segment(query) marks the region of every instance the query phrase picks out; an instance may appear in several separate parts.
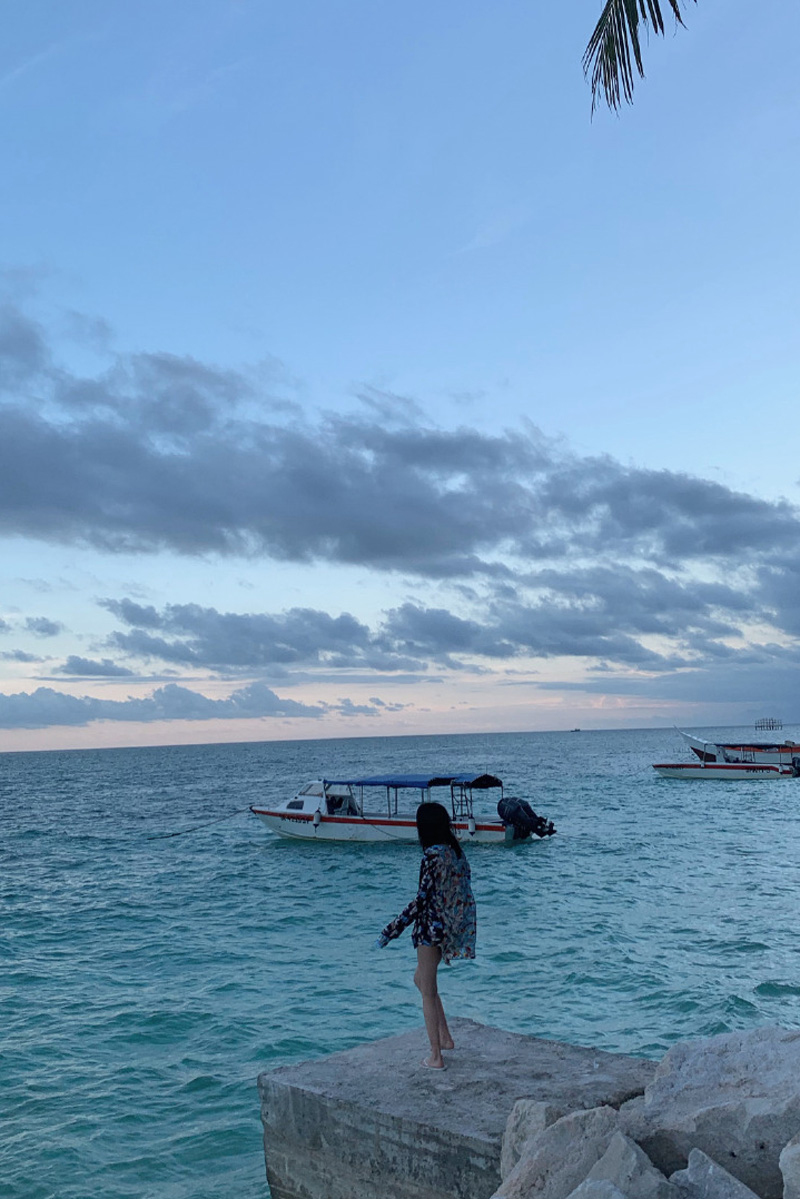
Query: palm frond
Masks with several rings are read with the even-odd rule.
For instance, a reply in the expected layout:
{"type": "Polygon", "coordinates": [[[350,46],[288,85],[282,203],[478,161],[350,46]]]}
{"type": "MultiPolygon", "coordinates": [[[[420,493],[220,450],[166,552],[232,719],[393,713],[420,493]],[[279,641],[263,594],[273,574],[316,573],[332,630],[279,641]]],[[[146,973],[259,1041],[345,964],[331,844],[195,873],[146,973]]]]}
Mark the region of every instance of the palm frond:
{"type": "MultiPolygon", "coordinates": [[[[622,98],[629,104],[632,100],[636,70],[640,77],[644,77],[640,31],[640,26],[661,35],[666,31],[661,0],[607,0],[583,57],[584,73],[591,74],[592,106],[593,113],[601,94],[610,108],[619,109],[622,98]]],[[[681,0],[666,0],[677,23],[683,25],[681,0]]]]}

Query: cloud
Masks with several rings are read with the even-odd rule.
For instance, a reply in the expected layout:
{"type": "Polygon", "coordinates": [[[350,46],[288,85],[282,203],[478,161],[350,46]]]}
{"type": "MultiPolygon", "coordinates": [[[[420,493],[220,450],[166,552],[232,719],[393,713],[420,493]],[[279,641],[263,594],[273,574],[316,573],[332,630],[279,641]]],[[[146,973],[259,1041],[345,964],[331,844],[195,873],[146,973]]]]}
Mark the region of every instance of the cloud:
{"type": "Polygon", "coordinates": [[[28,617],[25,622],[25,629],[39,637],[46,638],[56,637],[62,630],[63,626],[59,623],[51,620],[45,617],[28,617]]]}
{"type": "Polygon", "coordinates": [[[0,88],[7,88],[30,72],[36,70],[40,65],[65,52],[71,47],[89,39],[85,36],[67,38],[51,42],[42,49],[20,60],[14,65],[6,69],[0,77],[0,88]]]}
{"type": "Polygon", "coordinates": [[[29,380],[42,377],[50,365],[50,355],[45,333],[39,324],[29,318],[14,305],[7,303],[0,306],[0,391],[7,391],[14,394],[18,388],[25,386],[29,380]]]}
{"type": "Polygon", "coordinates": [[[415,604],[407,603],[389,612],[382,630],[381,640],[387,647],[414,655],[420,660],[430,656],[437,660],[456,654],[463,654],[502,659],[512,656],[519,652],[519,647],[504,637],[493,623],[488,625],[475,620],[465,619],[441,608],[424,608],[415,604]]]}
{"type": "Polygon", "coordinates": [[[761,716],[779,714],[788,721],[795,722],[798,714],[797,679],[800,668],[800,651],[780,646],[761,646],[731,655],[709,669],[686,669],[663,673],[653,677],[622,672],[606,673],[577,682],[546,681],[536,684],[541,691],[576,692],[608,696],[636,697],[646,701],[685,706],[691,704],[737,705],[743,717],[755,719],[761,716]]]}
{"type": "Polygon", "coordinates": [[[369,668],[373,670],[419,670],[421,662],[405,653],[396,651],[382,638],[375,638],[367,626],[348,613],[333,617],[320,610],[295,608],[278,615],[225,613],[195,604],[168,605],[161,611],[126,600],[103,600],[103,606],[130,627],[131,631],[115,631],[107,641],[111,648],[137,658],[224,671],[300,665],[321,665],[338,668],[369,668]]]}
{"type": "Polygon", "coordinates": [[[596,656],[658,670],[678,664],[677,650],[692,655],[703,652],[719,638],[739,636],[743,627],[762,613],[756,596],[724,584],[666,577],[653,569],[635,570],[620,564],[613,569],[605,566],[541,571],[528,577],[527,584],[539,593],[535,603],[525,604],[516,596],[497,598],[491,609],[497,634],[516,647],[525,647],[538,656],[596,656]],[[645,647],[646,639],[674,645],[671,655],[659,654],[645,647]]]}
{"type": "Polygon", "coordinates": [[[111,659],[105,658],[100,661],[88,659],[70,654],[65,663],[55,669],[54,673],[80,677],[116,677],[131,676],[134,672],[127,668],[114,663],[111,659]]]}
{"type": "Polygon", "coordinates": [[[0,409],[0,532],[73,544],[88,544],[105,550],[263,556],[285,561],[342,563],[445,580],[512,580],[529,566],[589,558],[674,570],[695,562],[778,567],[800,549],[800,517],[787,502],[768,502],[680,472],[644,470],[604,457],[579,457],[529,426],[492,435],[468,428],[444,430],[427,424],[413,401],[375,391],[365,392],[362,415],[327,415],[313,421],[279,411],[274,398],[250,375],[167,353],[117,355],[107,370],[87,379],[55,365],[43,330],[8,304],[0,337],[0,377],[7,381],[7,399],[0,409]]]}
{"type": "MultiPolygon", "coordinates": [[[[227,369],[170,353],[108,354],[106,369],[86,378],[57,363],[46,329],[10,302],[0,309],[0,533],[119,552],[257,556],[296,563],[349,565],[404,577],[397,605],[369,624],[351,614],[300,606],[281,612],[224,612],[196,603],[150,606],[126,597],[103,601],[118,623],[97,660],[70,655],[57,672],[77,678],[123,677],[132,673],[127,661],[289,680],[347,677],[427,680],[448,671],[507,671],[510,664],[565,657],[580,661],[598,680],[648,677],[652,695],[688,688],[690,679],[735,680],[747,662],[768,675],[800,633],[800,512],[787,502],[769,502],[681,472],[645,470],[602,456],[581,456],[527,424],[499,433],[433,426],[413,399],[372,388],[361,389],[356,413],[309,418],[275,391],[286,390],[276,363],[257,373],[227,369]],[[436,593],[436,603],[416,597],[420,581],[436,593]]],[[[160,710],[174,693],[164,690],[108,711],[131,713],[144,702],[160,710]]],[[[25,622],[33,636],[56,636],[62,626],[41,616],[25,622]]],[[[133,715],[87,716],[89,699],[71,707],[75,719],[147,719],[133,715]]],[[[37,704],[72,704],[74,698],[39,689],[37,704]]],[[[356,712],[360,706],[342,699],[339,712],[356,712]]],[[[188,705],[195,692],[174,692],[188,705]]]]}
{"type": "Polygon", "coordinates": [[[757,573],[758,589],[759,596],[777,627],[781,628],[794,637],[800,636],[800,562],[789,557],[776,563],[770,563],[760,566],[757,573]]]}
{"type": "Polygon", "coordinates": [[[367,409],[371,410],[382,423],[399,423],[406,424],[411,427],[423,418],[423,411],[420,405],[411,398],[373,387],[362,387],[357,393],[358,397],[367,409]]]}
{"type": "Polygon", "coordinates": [[[369,696],[369,703],[378,709],[389,711],[399,711],[404,709],[410,705],[408,705],[401,703],[392,703],[388,704],[380,698],[376,696],[369,696]]]}
{"type": "Polygon", "coordinates": [[[56,725],[83,726],[99,720],[149,722],[169,720],[192,720],[301,717],[319,719],[327,710],[324,705],[308,705],[281,698],[262,683],[252,683],[224,699],[215,700],[176,684],[168,684],[158,689],[148,698],[130,698],[123,700],[96,699],[90,696],[75,697],[46,687],[39,687],[34,692],[0,695],[0,728],[42,728],[56,725]]]}
{"type": "Polygon", "coordinates": [[[757,599],[726,584],[668,578],[653,569],[590,567],[559,571],[552,569],[529,573],[516,588],[502,588],[497,595],[472,597],[473,616],[461,616],[448,609],[408,602],[388,611],[371,627],[346,612],[335,617],[316,609],[296,608],[279,614],[222,612],[195,604],[167,605],[161,610],[126,598],[102,600],[102,605],[127,627],[111,632],[106,645],[132,659],[221,672],[266,670],[290,679],[299,670],[306,679],[313,667],[317,678],[335,676],[336,672],[417,672],[418,677],[435,669],[478,671],[507,664],[513,658],[572,657],[661,672],[718,660],[735,652],[727,641],[743,640],[748,623],[763,615],[757,599]]]}
{"type": "Polygon", "coordinates": [[[372,704],[356,704],[347,698],[341,698],[332,708],[339,714],[348,717],[360,716],[362,715],[373,717],[378,715],[378,710],[376,705],[372,704]]]}

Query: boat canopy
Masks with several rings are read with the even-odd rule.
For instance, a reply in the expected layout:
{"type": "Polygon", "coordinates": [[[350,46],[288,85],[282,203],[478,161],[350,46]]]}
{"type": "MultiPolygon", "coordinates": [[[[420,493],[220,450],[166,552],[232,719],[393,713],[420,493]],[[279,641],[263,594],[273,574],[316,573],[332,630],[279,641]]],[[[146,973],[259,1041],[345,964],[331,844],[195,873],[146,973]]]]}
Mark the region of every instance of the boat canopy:
{"type": "Polygon", "coordinates": [[[502,786],[501,779],[489,774],[476,774],[472,772],[442,774],[394,774],[343,779],[325,779],[325,785],[344,785],[364,787],[369,786],[393,788],[409,788],[423,790],[438,786],[447,786],[473,789],[485,789],[502,786]]]}
{"type": "Polygon", "coordinates": [[[454,776],[450,781],[450,786],[472,789],[486,789],[503,786],[502,781],[497,777],[487,773],[478,775],[470,773],[454,776]]]}

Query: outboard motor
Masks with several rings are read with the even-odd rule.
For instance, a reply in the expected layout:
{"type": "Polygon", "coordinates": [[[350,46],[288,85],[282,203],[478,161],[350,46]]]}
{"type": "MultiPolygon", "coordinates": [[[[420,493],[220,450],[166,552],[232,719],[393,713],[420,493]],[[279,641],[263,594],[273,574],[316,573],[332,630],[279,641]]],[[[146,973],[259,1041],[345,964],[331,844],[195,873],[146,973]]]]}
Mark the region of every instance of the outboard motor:
{"type": "Polygon", "coordinates": [[[792,756],[792,769],[793,777],[800,777],[800,757],[796,756],[792,756]]]}
{"type": "Polygon", "coordinates": [[[538,815],[527,801],[514,797],[505,797],[498,802],[497,807],[498,814],[503,823],[514,828],[514,840],[526,838],[532,834],[541,837],[553,835],[556,831],[553,823],[538,815]]]}

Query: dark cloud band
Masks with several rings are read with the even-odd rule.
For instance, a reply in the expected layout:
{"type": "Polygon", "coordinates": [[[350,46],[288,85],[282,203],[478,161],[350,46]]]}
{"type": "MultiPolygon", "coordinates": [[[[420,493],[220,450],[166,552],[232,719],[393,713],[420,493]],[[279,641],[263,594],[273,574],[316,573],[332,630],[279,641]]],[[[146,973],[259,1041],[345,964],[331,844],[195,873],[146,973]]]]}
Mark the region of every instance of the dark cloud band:
{"type": "Polygon", "coordinates": [[[480,576],[501,580],[524,564],[590,555],[668,566],[703,559],[760,561],[798,551],[800,527],[796,511],[787,503],[769,503],[711,482],[672,472],[636,469],[605,457],[576,457],[530,427],[493,436],[473,429],[441,430],[426,424],[411,405],[370,400],[364,417],[327,416],[315,423],[276,417],[280,404],[247,375],[162,353],[119,356],[104,374],[85,379],[55,366],[42,329],[7,307],[0,316],[0,378],[6,385],[0,413],[0,532],[116,550],[262,555],[296,562],[327,561],[450,579],[480,576]]]}

